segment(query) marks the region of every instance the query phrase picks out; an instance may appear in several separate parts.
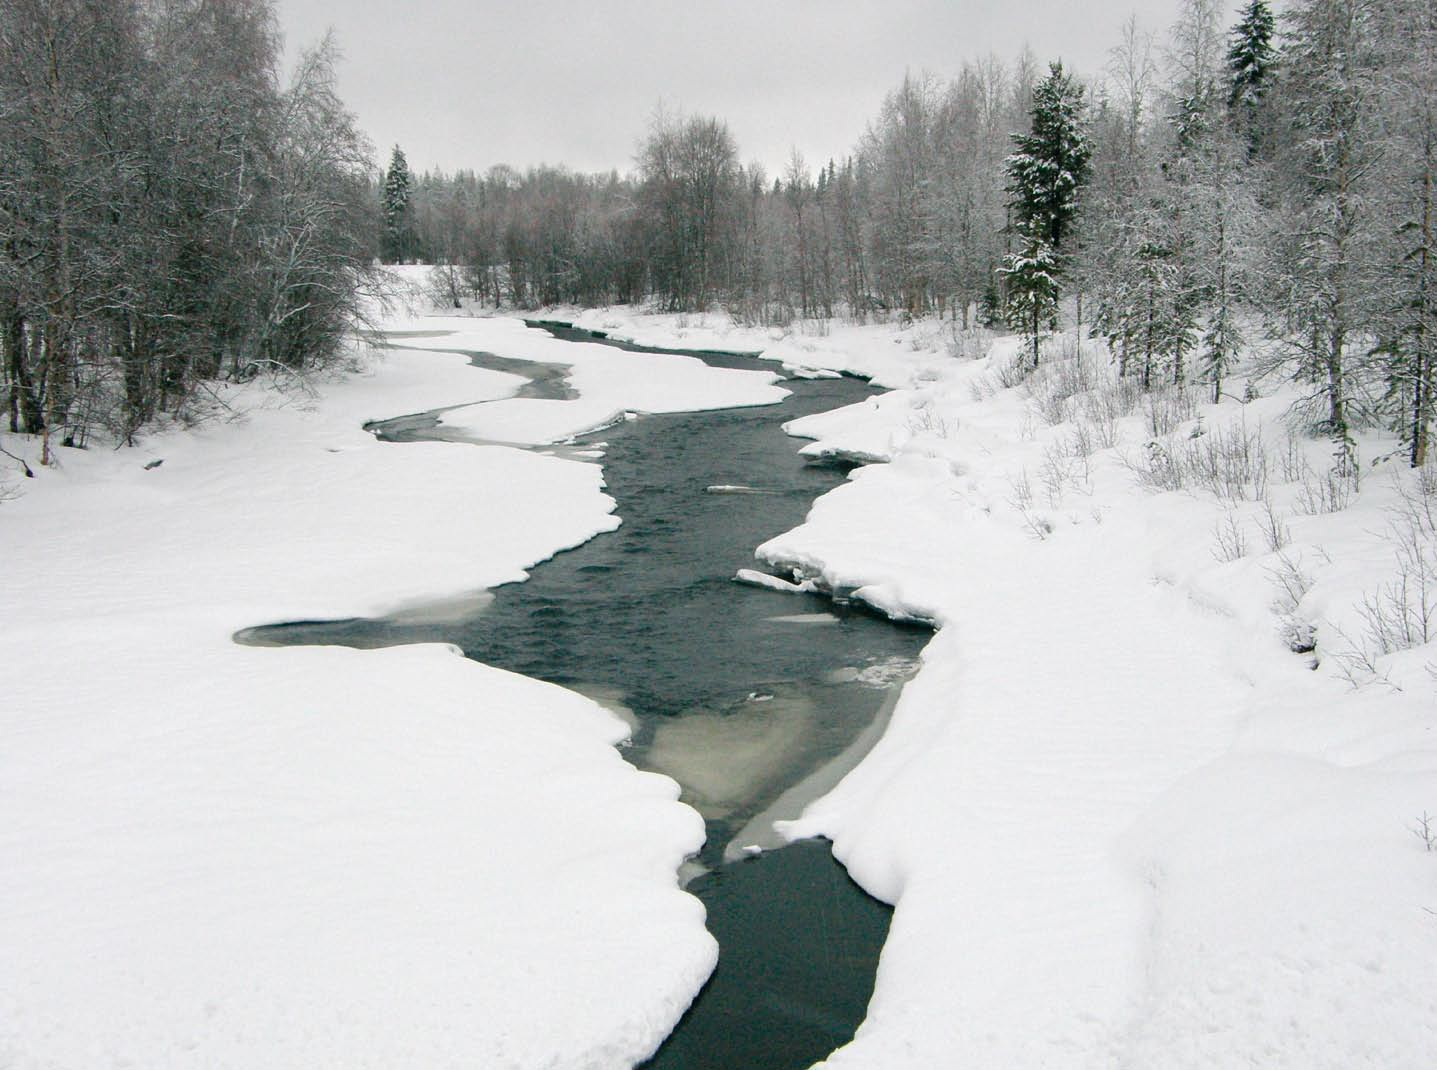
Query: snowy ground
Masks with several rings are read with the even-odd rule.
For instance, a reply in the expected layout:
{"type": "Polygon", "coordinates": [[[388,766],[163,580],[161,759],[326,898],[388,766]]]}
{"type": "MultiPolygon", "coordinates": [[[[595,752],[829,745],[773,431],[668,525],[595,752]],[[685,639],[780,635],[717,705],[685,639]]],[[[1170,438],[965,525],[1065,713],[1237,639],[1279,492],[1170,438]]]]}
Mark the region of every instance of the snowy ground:
{"type": "Polygon", "coordinates": [[[793,367],[857,370],[897,389],[876,401],[791,426],[819,451],[883,458],[816,503],[806,524],[760,548],[762,559],[895,612],[934,618],[943,625],[879,746],[837,789],[810,808],[791,835],[827,834],[857,880],[897,907],[868,1020],[830,1067],[1430,1067],[1437,1056],[1437,684],[1437,643],[1380,654],[1364,598],[1414,625],[1437,620],[1437,504],[1381,437],[1364,440],[1360,491],[1331,483],[1329,446],[1287,433],[1290,391],[1257,383],[1258,401],[1166,399],[1123,415],[1105,355],[1089,342],[1083,368],[1049,353],[1052,367],[1026,385],[1002,386],[1014,340],[986,347],[934,325],[821,328],[809,334],[738,329],[722,317],[638,317],[613,309],[573,314],[579,324],[654,345],[756,349],[793,367]],[[1415,530],[1404,595],[1398,528],[1415,530]],[[1316,651],[1294,654],[1290,640],[1313,628],[1316,651]]]}
{"type": "MultiPolygon", "coordinates": [[[[1039,379],[1003,387],[1012,340],[986,343],[927,323],[767,332],[724,321],[600,310],[562,317],[653,345],[760,351],[807,375],[834,368],[869,374],[894,392],[793,428],[820,451],[881,459],[817,503],[806,524],[761,549],[770,567],[942,626],[875,751],[789,831],[828,835],[858,880],[897,907],[868,1020],[832,1067],[1425,1067],[1437,1049],[1437,856],[1413,830],[1437,806],[1433,646],[1377,654],[1360,603],[1398,604],[1399,529],[1416,517],[1418,553],[1437,561],[1425,498],[1380,438],[1364,440],[1361,490],[1327,484],[1328,447],[1285,433],[1289,394],[1260,383],[1258,401],[1119,409],[1101,353],[1083,370],[1053,354],[1039,379]],[[1223,470],[1210,487],[1182,473],[1206,451],[1223,470]],[[1314,627],[1315,652],[1289,650],[1314,627]]],[[[0,554],[7,560],[0,806],[0,1066],[628,1065],[657,1042],[712,964],[713,949],[672,872],[702,831],[666,779],[635,773],[610,748],[624,729],[586,700],[425,647],[372,652],[235,648],[233,629],[280,619],[366,613],[518,578],[527,565],[614,523],[595,468],[490,445],[379,445],[357,429],[362,420],[506,395],[517,382],[441,353],[396,355],[307,404],[253,409],[242,423],[159,435],[137,451],[72,453],[0,510],[0,554]]],[[[565,434],[635,409],[772,401],[770,381],[560,345],[500,320],[413,323],[462,333],[411,344],[574,363],[578,401],[454,409],[444,420],[481,438],[526,441],[565,434]]],[[[1430,570],[1408,556],[1408,608],[1430,570]]]]}
{"type": "MultiPolygon", "coordinates": [[[[521,579],[531,564],[617,524],[597,466],[500,446],[436,443],[384,445],[360,428],[366,420],[509,396],[523,380],[474,368],[455,354],[409,351],[366,354],[360,374],[284,396],[257,384],[223,394],[236,418],[153,435],[137,449],[62,450],[59,469],[39,469],[34,442],[9,437],[1,445],[28,457],[39,475],[0,508],[0,558],[7,563],[0,670],[0,1067],[630,1066],[657,1046],[713,966],[715,951],[698,902],[676,888],[678,864],[703,841],[703,825],[668,778],[636,772],[614,749],[626,727],[587,698],[465,660],[449,647],[418,646],[379,651],[241,648],[230,640],[236,629],[283,620],[367,615],[521,579]]],[[[714,372],[695,360],[636,377],[636,362],[580,352],[507,321],[465,322],[456,346],[573,363],[580,400],[563,404],[546,435],[590,425],[596,413],[770,402],[779,394],[766,374],[714,372]]],[[[487,433],[485,407],[456,410],[487,433]]]]}

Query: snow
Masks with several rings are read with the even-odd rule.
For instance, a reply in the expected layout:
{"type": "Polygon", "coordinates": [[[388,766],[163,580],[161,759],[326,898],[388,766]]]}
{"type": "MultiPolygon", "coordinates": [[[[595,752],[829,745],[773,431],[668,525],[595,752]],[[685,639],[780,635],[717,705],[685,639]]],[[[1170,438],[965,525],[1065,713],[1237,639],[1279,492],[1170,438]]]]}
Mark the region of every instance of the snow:
{"type": "MultiPolygon", "coordinates": [[[[951,365],[946,385],[909,391],[910,414],[935,407],[949,422],[947,437],[907,433],[894,404],[867,410],[867,428],[829,419],[839,444],[871,441],[878,426],[895,435],[891,464],[868,468],[817,504],[805,525],[759,549],[770,564],[802,562],[828,586],[883,592],[870,603],[943,621],[882,742],[839,788],[810,809],[790,834],[827,834],[859,883],[898,905],[867,1023],[826,1065],[899,1067],[956,1064],[1019,1066],[1426,1066],[1437,1047],[1437,1005],[1431,993],[1435,861],[1406,829],[1437,792],[1431,680],[1415,680],[1407,692],[1353,691],[1329,668],[1317,673],[1277,641],[1268,561],[1215,562],[1212,533],[1223,507],[1194,494],[1145,495],[1112,451],[1094,458],[1090,490],[1064,488],[1044,518],[1052,533],[1039,540],[1009,500],[1024,465],[1039,472],[1046,443],[1022,441],[1023,402],[1012,394],[977,402],[969,388],[983,366],[951,365]]],[[[1350,516],[1291,517],[1293,537],[1351,562],[1371,541],[1380,500],[1350,516]]],[[[1277,439],[1283,401],[1270,399],[1246,414],[1277,439]]],[[[1235,417],[1232,404],[1209,411],[1209,422],[1235,417]]]]}
{"type": "MultiPolygon", "coordinates": [[[[252,408],[243,423],[159,434],[134,451],[72,453],[2,509],[11,627],[0,640],[6,692],[0,732],[0,1065],[630,1065],[654,1047],[712,967],[714,948],[674,873],[703,830],[668,778],[634,772],[612,749],[627,729],[590,699],[465,661],[446,648],[258,650],[230,644],[234,629],[281,619],[374,613],[443,596],[461,613],[536,561],[615,523],[597,466],[490,445],[382,445],[357,430],[362,420],[511,395],[518,383],[441,350],[478,350],[572,366],[576,402],[488,401],[443,417],[479,439],[548,443],[631,412],[776,400],[773,377],[630,362],[496,319],[440,321],[449,336],[424,339],[303,404],[252,408]]],[[[1257,401],[1194,405],[1161,440],[1172,454],[1238,430],[1261,435],[1285,546],[1269,549],[1251,490],[1224,501],[1202,487],[1157,493],[1136,480],[1152,433],[1141,409],[1113,421],[1114,445],[1076,450],[1074,408],[1043,419],[1045,377],[1012,389],[997,380],[1017,340],[984,346],[935,322],[752,329],[722,317],[651,316],[604,308],[563,317],[647,345],[756,351],[788,368],[869,375],[890,394],[788,425],[812,456],[869,461],[758,555],[797,584],[752,568],[734,578],[787,590],[825,590],[940,627],[871,752],[800,788],[815,800],[784,833],[827,836],[858,882],[896,907],[866,1023],[826,1067],[1429,1067],[1437,1047],[1437,857],[1413,831],[1437,806],[1432,643],[1381,655],[1349,685],[1364,600],[1393,580],[1398,561],[1390,527],[1416,486],[1381,435],[1362,440],[1363,484],[1346,509],[1304,510],[1330,452],[1323,441],[1284,442],[1292,392],[1259,382],[1257,401]],[[1315,626],[1316,652],[1294,655],[1283,638],[1294,622],[1315,626]]],[[[704,808],[724,814],[735,783],[768,776],[820,711],[786,698],[759,741],[701,717],[677,718],[653,749],[673,772],[699,782],[704,808]]],[[[771,847],[757,823],[735,843],[771,847]]]]}
{"type": "Polygon", "coordinates": [[[770,574],[751,569],[739,569],[733,578],[737,582],[783,592],[792,593],[812,592],[818,588],[811,582],[795,583],[770,574]]]}
{"type": "MultiPolygon", "coordinates": [[[[1257,382],[1258,401],[1197,404],[1164,441],[1170,452],[1238,430],[1260,435],[1269,456],[1268,492],[1288,543],[1270,550],[1259,533],[1263,511],[1251,494],[1227,502],[1201,487],[1159,493],[1140,487],[1132,469],[1154,436],[1141,409],[1115,421],[1116,445],[1077,456],[1073,410],[1052,426],[1041,415],[1042,382],[1004,390],[996,370],[1012,359],[1018,340],[1000,338],[982,360],[954,359],[955,333],[932,324],[819,327],[784,335],[741,328],[722,318],[639,317],[611,308],[574,317],[579,323],[652,344],[681,345],[699,334],[785,363],[865,373],[896,390],[869,403],[791,423],[813,455],[881,458],[815,504],[805,524],[759,548],[760,559],[898,616],[930,617],[942,625],[874,750],[786,833],[828,836],[857,881],[896,908],[866,1023],[824,1066],[863,1067],[1429,1067],[1437,1047],[1437,1003],[1430,964],[1437,958],[1437,856],[1417,835],[1423,814],[1437,813],[1437,739],[1431,643],[1374,658],[1377,675],[1352,688],[1341,665],[1364,631],[1360,602],[1394,583],[1397,557],[1389,526],[1415,481],[1389,437],[1367,436],[1362,487],[1345,510],[1315,514],[1302,503],[1331,461],[1324,441],[1285,443],[1294,390],[1257,382]],[[1287,614],[1316,626],[1317,654],[1293,654],[1282,638],[1287,614]],[[1294,604],[1278,605],[1289,565],[1304,574],[1294,604]],[[1244,533],[1236,553],[1224,551],[1221,532],[1230,521],[1244,533]],[[1283,471],[1286,450],[1312,474],[1283,471]]],[[[1106,355],[1089,340],[1088,355],[1106,375],[1106,355]]]]}
{"type": "MultiPolygon", "coordinates": [[[[234,418],[153,434],[136,449],[63,450],[58,470],[34,465],[35,443],[11,437],[3,445],[30,458],[39,475],[2,507],[0,554],[9,564],[0,665],[0,1066],[630,1066],[650,1053],[681,1014],[716,961],[700,903],[677,888],[679,864],[703,842],[703,823],[667,777],[635,771],[614,750],[629,728],[589,698],[466,660],[450,647],[257,649],[234,644],[234,631],[275,621],[369,615],[397,609],[462,614],[483,606],[485,588],[523,578],[532,564],[618,524],[598,466],[499,446],[455,443],[383,444],[360,428],[365,421],[464,403],[504,406],[522,379],[475,368],[446,348],[507,349],[522,325],[468,321],[462,338],[409,339],[415,350],[359,354],[354,375],[279,394],[262,383],[223,392],[234,418]]],[[[689,369],[637,376],[633,361],[575,360],[576,407],[651,409],[775,400],[768,376],[689,369]]]]}

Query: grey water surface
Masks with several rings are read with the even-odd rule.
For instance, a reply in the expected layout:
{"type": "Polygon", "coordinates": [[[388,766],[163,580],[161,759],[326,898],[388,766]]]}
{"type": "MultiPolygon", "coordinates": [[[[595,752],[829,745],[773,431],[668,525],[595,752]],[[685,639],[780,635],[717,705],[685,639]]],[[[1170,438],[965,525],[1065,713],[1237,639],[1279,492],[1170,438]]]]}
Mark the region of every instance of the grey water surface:
{"type": "MultiPolygon", "coordinates": [[[[859,379],[787,380],[792,395],[780,405],[646,416],[582,437],[579,446],[601,449],[607,490],[616,500],[622,527],[535,566],[528,581],[379,619],[291,622],[245,630],[239,641],[263,645],[332,643],[363,647],[437,641],[455,644],[476,660],[573,688],[614,708],[635,727],[626,756],[638,766],[672,775],[706,820],[708,839],[687,889],[706,903],[709,927],[720,943],[720,966],[684,1020],[648,1066],[676,1070],[782,1070],[808,1066],[848,1040],[864,1014],[890,911],[858,889],[820,841],[745,856],[744,847],[776,845],[767,820],[795,816],[805,801],[861,755],[931,632],[897,624],[815,594],[788,594],[735,583],[735,570],[753,567],[756,545],[802,522],[812,500],[843,480],[843,469],[806,463],[780,425],[789,419],[863,400],[877,392],[859,379]]],[[[525,364],[488,354],[469,353],[474,363],[530,377],[529,396],[566,397],[562,366],[525,364]]],[[[386,421],[371,428],[386,441],[447,438],[442,411],[386,421]]],[[[693,353],[717,366],[770,371],[775,367],[745,355],[693,353]]],[[[594,341],[589,333],[551,327],[558,337],[594,341]]]]}

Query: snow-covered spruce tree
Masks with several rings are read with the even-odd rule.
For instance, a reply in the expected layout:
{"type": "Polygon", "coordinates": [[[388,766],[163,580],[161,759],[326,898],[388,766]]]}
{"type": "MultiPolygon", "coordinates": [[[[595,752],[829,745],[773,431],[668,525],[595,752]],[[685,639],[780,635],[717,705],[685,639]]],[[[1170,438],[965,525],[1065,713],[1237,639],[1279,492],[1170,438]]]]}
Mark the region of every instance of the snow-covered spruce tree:
{"type": "Polygon", "coordinates": [[[405,263],[412,255],[413,233],[411,198],[412,178],[405,155],[399,145],[395,145],[392,151],[390,164],[386,172],[382,193],[382,208],[384,229],[381,258],[388,263],[405,263]]]}
{"type": "Polygon", "coordinates": [[[1191,323],[1178,304],[1183,291],[1177,280],[1177,262],[1171,243],[1172,220],[1167,204],[1149,188],[1125,213],[1117,227],[1115,240],[1110,246],[1112,267],[1099,294],[1096,324],[1118,356],[1120,375],[1135,375],[1142,390],[1150,390],[1171,366],[1171,354],[1181,345],[1190,345],[1191,323]]]}
{"type": "Polygon", "coordinates": [[[1276,27],[1275,18],[1266,0],[1249,0],[1236,24],[1231,30],[1226,62],[1229,79],[1228,107],[1234,124],[1245,139],[1249,156],[1258,155],[1262,140],[1261,111],[1273,76],[1277,53],[1273,40],[1276,27]]]}
{"type": "Polygon", "coordinates": [[[1070,231],[1077,211],[1079,192],[1087,178],[1092,149],[1085,127],[1085,92],[1057,61],[1033,90],[1029,133],[1012,135],[1015,151],[1005,160],[1013,228],[1019,239],[1019,248],[1005,257],[1002,271],[1010,299],[1018,307],[1009,320],[1023,324],[1030,341],[1033,366],[1039,361],[1038,333],[1043,323],[1055,320],[1063,268],[1064,240],[1070,231]]]}
{"type": "Polygon", "coordinates": [[[1047,240],[1039,227],[1029,224],[1021,235],[1018,249],[1005,257],[1001,271],[1008,293],[1008,324],[1021,333],[1029,350],[1032,368],[1039,364],[1040,340],[1045,327],[1050,327],[1055,320],[1058,306],[1060,269],[1056,250],[1047,240]]]}
{"type": "Polygon", "coordinates": [[[1200,270],[1203,281],[1207,320],[1199,348],[1203,377],[1211,387],[1213,403],[1220,401],[1225,380],[1235,364],[1244,341],[1239,320],[1250,256],[1250,243],[1258,232],[1258,206],[1250,178],[1234,162],[1232,149],[1233,141],[1225,129],[1219,128],[1204,163],[1206,170],[1202,199],[1199,203],[1202,251],[1200,270]]]}
{"type": "Polygon", "coordinates": [[[1011,135],[1016,150],[1005,160],[1010,205],[1016,232],[1026,235],[1033,229],[1059,255],[1076,214],[1079,191],[1087,178],[1092,148],[1085,129],[1085,90],[1056,62],[1050,65],[1049,74],[1034,87],[1029,133],[1011,135]]]}

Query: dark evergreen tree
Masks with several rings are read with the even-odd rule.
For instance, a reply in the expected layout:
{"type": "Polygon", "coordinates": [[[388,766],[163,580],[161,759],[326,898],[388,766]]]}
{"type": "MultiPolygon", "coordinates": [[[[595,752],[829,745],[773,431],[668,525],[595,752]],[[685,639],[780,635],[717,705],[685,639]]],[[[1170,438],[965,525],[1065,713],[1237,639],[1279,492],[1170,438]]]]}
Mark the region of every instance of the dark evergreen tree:
{"type": "Polygon", "coordinates": [[[386,175],[382,194],[383,200],[384,238],[381,258],[387,263],[404,263],[412,257],[414,244],[411,202],[412,176],[408,168],[406,158],[401,148],[395,144],[386,175]]]}
{"type": "Polygon", "coordinates": [[[1061,63],[1052,63],[1047,77],[1034,88],[1030,133],[1012,135],[1016,150],[1005,162],[1009,182],[1007,187],[1016,231],[1025,235],[1035,234],[1058,255],[1062,253],[1064,239],[1076,214],[1078,193],[1087,176],[1092,149],[1084,128],[1085,93],[1081,85],[1063,71],[1061,63]]]}
{"type": "Polygon", "coordinates": [[[1277,54],[1272,42],[1275,31],[1275,19],[1265,0],[1250,0],[1238,23],[1232,28],[1226,64],[1230,75],[1229,110],[1248,142],[1249,154],[1257,153],[1261,141],[1259,115],[1271,78],[1277,54]]]}
{"type": "Polygon", "coordinates": [[[1034,89],[1030,133],[1012,135],[1017,150],[1007,158],[1009,206],[1021,247],[1006,257],[1001,270],[1007,285],[1010,323],[1022,330],[1030,345],[1033,366],[1039,361],[1038,335],[1044,324],[1056,319],[1062,269],[1062,244],[1076,214],[1078,193],[1087,177],[1092,148],[1084,128],[1084,90],[1064,71],[1060,63],[1053,63],[1046,78],[1034,89]]]}
{"type": "Polygon", "coordinates": [[[1038,225],[1028,225],[1022,235],[1018,250],[1005,258],[1001,272],[1008,286],[1008,323],[1021,334],[1029,351],[1031,366],[1036,368],[1039,362],[1040,340],[1043,330],[1052,324],[1056,316],[1059,287],[1059,266],[1056,250],[1047,240],[1038,225]]]}

